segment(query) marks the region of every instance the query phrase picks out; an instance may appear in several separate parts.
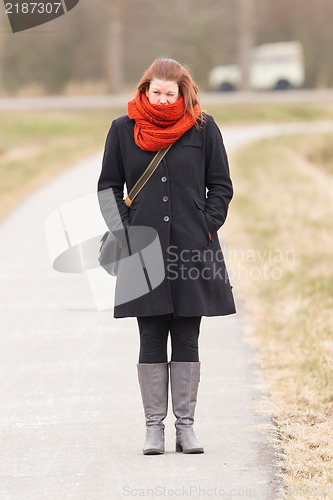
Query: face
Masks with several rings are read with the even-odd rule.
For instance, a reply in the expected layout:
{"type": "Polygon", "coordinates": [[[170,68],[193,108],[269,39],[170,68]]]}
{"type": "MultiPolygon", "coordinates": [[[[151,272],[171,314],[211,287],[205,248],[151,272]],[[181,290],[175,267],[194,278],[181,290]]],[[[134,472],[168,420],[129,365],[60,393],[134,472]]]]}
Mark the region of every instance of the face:
{"type": "Polygon", "coordinates": [[[168,80],[152,79],[149,88],[146,93],[148,99],[151,104],[158,104],[162,105],[167,104],[172,104],[176,102],[180,95],[179,90],[178,84],[174,81],[168,80]]]}

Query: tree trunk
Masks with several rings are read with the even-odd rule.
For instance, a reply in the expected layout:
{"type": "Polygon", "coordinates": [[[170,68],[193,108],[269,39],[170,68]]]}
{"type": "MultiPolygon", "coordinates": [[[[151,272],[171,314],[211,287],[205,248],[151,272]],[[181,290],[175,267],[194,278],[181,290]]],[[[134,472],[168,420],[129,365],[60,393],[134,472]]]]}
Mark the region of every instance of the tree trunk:
{"type": "Polygon", "coordinates": [[[124,78],[123,73],[123,11],[122,0],[117,0],[112,6],[111,11],[111,15],[109,37],[109,45],[107,53],[108,55],[108,85],[110,93],[120,93],[123,89],[124,78]]]}
{"type": "Polygon", "coordinates": [[[244,92],[250,90],[250,81],[251,59],[251,54],[253,46],[253,0],[238,0],[238,13],[237,13],[239,20],[239,62],[241,69],[241,88],[244,92]]]}

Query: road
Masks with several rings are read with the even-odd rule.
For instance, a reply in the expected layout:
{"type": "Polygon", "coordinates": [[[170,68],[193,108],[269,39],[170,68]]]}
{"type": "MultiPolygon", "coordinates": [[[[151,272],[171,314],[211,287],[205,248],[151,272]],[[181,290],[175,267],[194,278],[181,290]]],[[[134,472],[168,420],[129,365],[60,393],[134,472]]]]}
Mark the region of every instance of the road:
{"type": "MultiPolygon", "coordinates": [[[[203,318],[200,345],[202,371],[196,414],[196,435],[206,448],[203,455],[186,455],[174,452],[175,436],[171,405],[166,422],[166,454],[159,456],[144,456],[141,451],[145,435],[144,419],[136,371],[139,342],[135,318],[115,320],[111,311],[97,311],[85,274],[57,274],[50,264],[44,231],[45,220],[52,211],[67,202],[94,191],[99,174],[102,152],[75,165],[21,203],[0,226],[0,304],[1,310],[0,361],[0,431],[1,435],[0,500],[106,500],[143,495],[150,498],[219,496],[223,498],[278,498],[281,487],[276,428],[269,412],[269,398],[263,380],[259,356],[251,343],[251,316],[237,290],[235,295],[238,314],[226,317],[203,318]]],[[[314,130],[314,124],[232,128],[223,130],[228,152],[248,141],[285,132],[314,130]]],[[[316,126],[320,130],[333,129],[332,123],[326,122],[316,126]]]]}
{"type": "MultiPolygon", "coordinates": [[[[0,111],[20,110],[57,109],[80,109],[118,107],[123,107],[125,103],[132,99],[134,94],[104,95],[68,96],[59,95],[55,96],[25,97],[12,97],[8,98],[4,97],[0,98],[0,111]]],[[[329,102],[333,101],[333,89],[328,89],[324,90],[302,90],[286,91],[264,92],[238,92],[224,93],[220,92],[202,93],[200,99],[202,106],[211,105],[222,103],[225,105],[233,104],[260,103],[287,103],[298,102],[302,103],[317,102],[329,102]]]]}

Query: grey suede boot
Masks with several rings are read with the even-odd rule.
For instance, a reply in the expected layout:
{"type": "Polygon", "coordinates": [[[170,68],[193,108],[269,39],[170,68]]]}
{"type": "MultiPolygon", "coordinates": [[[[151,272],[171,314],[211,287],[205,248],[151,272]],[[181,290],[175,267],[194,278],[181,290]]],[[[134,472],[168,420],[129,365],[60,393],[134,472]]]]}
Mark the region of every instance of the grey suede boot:
{"type": "Polygon", "coordinates": [[[146,441],[142,450],[144,455],[164,454],[164,425],[163,421],[167,414],[168,404],[168,382],[169,378],[168,371],[168,362],[163,363],[143,363],[137,364],[138,378],[140,386],[146,422],[146,441]]]}
{"type": "Polygon", "coordinates": [[[200,362],[176,362],[170,361],[170,376],[172,400],[173,411],[176,418],[175,426],[176,428],[176,452],[191,453],[203,453],[204,449],[195,436],[193,428],[195,408],[197,399],[197,394],[200,377],[200,362]]]}

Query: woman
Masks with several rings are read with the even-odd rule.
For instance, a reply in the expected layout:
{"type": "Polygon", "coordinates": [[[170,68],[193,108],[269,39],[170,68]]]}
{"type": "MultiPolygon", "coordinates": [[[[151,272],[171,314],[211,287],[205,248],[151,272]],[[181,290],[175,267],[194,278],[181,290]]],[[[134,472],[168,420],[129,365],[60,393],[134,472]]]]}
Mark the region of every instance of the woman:
{"type": "MultiPolygon", "coordinates": [[[[159,286],[152,287],[139,297],[115,305],[114,318],[136,316],[140,335],[140,349],[137,369],[146,421],[146,441],[143,448],[143,454],[164,454],[164,420],[167,414],[168,401],[169,367],[173,411],[176,418],[176,450],[185,453],[204,453],[203,447],[196,438],[193,429],[194,416],[200,373],[198,340],[202,316],[215,316],[235,313],[234,301],[217,233],[226,218],[229,203],[233,195],[227,157],[220,132],[212,117],[201,111],[197,98],[198,88],[187,70],[173,59],[156,59],[143,76],[134,99],[128,103],[128,114],[113,121],[106,142],[101,173],[98,184],[98,191],[112,189],[123,225],[127,228],[147,226],[156,230],[161,245],[165,275],[159,286]],[[172,144],[172,146],[155,171],[129,207],[125,202],[123,194],[124,183],[129,193],[156,153],[172,144]],[[170,363],[167,359],[167,339],[170,331],[172,351],[170,363]]],[[[131,279],[124,280],[119,271],[116,287],[132,288],[131,279]]],[[[110,228],[110,221],[102,208],[104,217],[110,228]]]]}

